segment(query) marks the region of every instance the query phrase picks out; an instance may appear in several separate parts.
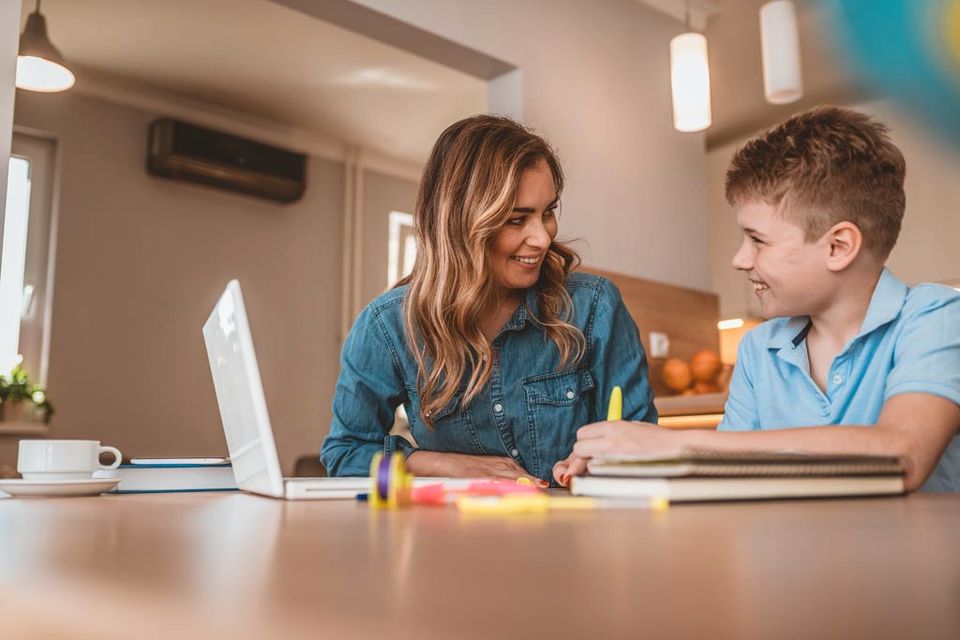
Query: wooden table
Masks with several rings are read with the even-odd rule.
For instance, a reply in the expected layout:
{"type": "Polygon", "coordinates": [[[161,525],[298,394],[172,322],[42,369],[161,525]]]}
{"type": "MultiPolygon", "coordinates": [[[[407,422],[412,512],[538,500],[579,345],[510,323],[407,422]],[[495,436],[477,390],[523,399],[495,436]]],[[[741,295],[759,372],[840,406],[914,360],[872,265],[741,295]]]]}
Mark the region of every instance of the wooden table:
{"type": "Polygon", "coordinates": [[[364,504],[349,502],[285,502],[233,493],[108,496],[93,498],[0,500],[0,637],[7,639],[220,638],[759,638],[960,638],[960,495],[915,495],[905,498],[679,505],[661,513],[645,510],[565,512],[500,519],[461,516],[454,508],[422,508],[372,514],[364,504]]]}

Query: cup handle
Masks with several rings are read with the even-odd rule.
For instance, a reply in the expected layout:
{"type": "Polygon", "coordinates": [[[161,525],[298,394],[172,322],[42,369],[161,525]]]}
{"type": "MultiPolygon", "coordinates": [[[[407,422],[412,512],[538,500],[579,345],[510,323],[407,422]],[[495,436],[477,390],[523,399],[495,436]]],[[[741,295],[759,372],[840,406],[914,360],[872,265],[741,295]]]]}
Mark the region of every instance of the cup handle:
{"type": "Polygon", "coordinates": [[[117,448],[109,446],[101,446],[99,449],[99,453],[108,452],[114,455],[115,458],[112,464],[106,466],[101,464],[98,468],[105,469],[116,469],[120,465],[122,458],[122,454],[117,448]]]}

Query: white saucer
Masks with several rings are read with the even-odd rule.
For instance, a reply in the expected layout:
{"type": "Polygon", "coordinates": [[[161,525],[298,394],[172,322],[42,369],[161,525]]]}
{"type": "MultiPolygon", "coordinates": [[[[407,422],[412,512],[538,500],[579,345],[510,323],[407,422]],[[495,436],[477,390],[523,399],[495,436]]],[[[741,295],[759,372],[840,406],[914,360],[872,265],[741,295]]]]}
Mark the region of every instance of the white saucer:
{"type": "Polygon", "coordinates": [[[8,479],[0,480],[0,492],[6,493],[12,496],[31,497],[47,496],[51,497],[64,496],[95,496],[115,488],[119,481],[117,477],[112,479],[85,479],[44,481],[15,479],[8,479]]]}

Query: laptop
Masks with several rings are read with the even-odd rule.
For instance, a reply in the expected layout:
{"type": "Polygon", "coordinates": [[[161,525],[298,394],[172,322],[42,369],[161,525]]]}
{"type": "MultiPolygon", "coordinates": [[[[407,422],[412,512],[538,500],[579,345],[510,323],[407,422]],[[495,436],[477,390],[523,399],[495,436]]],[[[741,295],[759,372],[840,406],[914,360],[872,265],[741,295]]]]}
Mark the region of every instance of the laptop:
{"type": "Polygon", "coordinates": [[[370,489],[370,480],[366,478],[283,478],[280,465],[239,282],[230,280],[203,328],[203,334],[235,480],[239,489],[262,495],[287,499],[319,499],[330,498],[351,499],[370,489]]]}
{"type": "MultiPolygon", "coordinates": [[[[237,487],[242,490],[270,497],[292,500],[317,499],[351,499],[370,490],[370,478],[283,478],[257,363],[250,329],[239,282],[234,279],[228,283],[203,328],[203,333],[220,413],[237,487]]],[[[417,478],[414,485],[442,483],[446,488],[463,488],[476,479],[417,478]]]]}

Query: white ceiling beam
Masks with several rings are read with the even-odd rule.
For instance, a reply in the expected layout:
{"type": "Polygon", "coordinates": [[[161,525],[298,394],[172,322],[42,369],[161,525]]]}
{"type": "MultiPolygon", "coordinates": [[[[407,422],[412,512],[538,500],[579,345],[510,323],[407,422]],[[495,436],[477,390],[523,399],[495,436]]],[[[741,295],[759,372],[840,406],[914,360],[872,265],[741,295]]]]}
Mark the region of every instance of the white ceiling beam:
{"type": "Polygon", "coordinates": [[[705,30],[709,18],[720,11],[719,0],[634,0],[637,2],[658,11],[675,19],[682,23],[686,23],[687,15],[687,9],[689,5],[689,16],[690,24],[693,29],[701,32],[705,30]]]}

